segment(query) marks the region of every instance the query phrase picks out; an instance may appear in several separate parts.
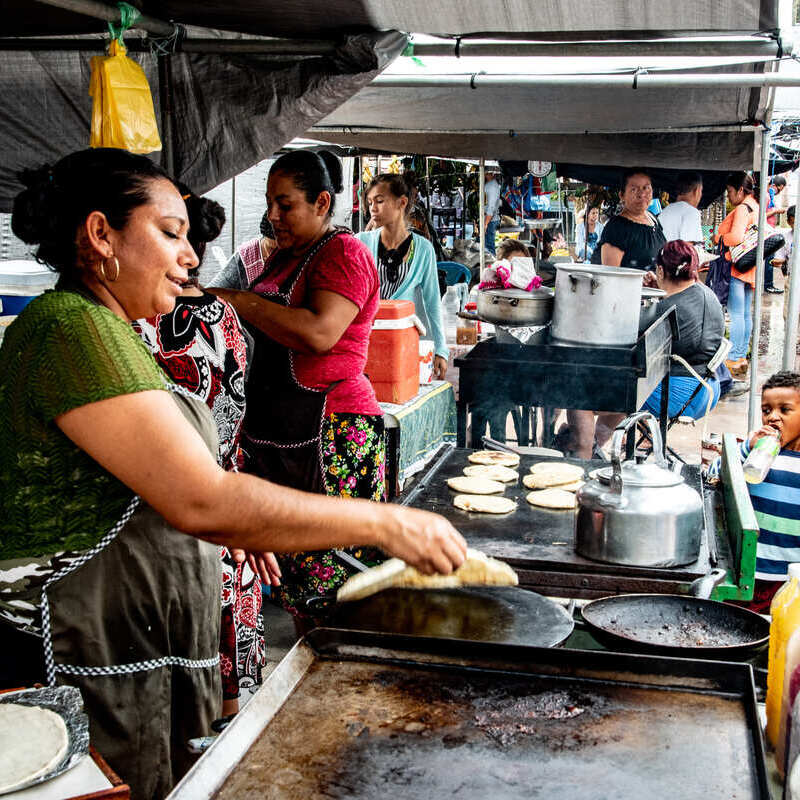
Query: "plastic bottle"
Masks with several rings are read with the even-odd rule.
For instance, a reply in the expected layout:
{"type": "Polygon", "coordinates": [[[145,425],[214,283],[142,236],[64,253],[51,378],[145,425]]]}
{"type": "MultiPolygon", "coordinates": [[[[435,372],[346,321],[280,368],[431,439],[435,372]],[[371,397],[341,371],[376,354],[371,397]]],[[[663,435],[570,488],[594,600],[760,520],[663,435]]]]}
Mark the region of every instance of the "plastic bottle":
{"type": "Polygon", "coordinates": [[[780,450],[780,435],[776,433],[771,435],[766,435],[757,439],[743,465],[743,469],[745,480],[750,483],[759,483],[763,482],[780,450]]]}
{"type": "Polygon", "coordinates": [[[457,336],[457,331],[459,320],[458,313],[461,309],[460,298],[456,286],[448,286],[442,301],[443,321],[445,328],[446,343],[455,345],[457,336]]]}
{"type": "Polygon", "coordinates": [[[771,620],[769,645],[766,708],[767,724],[766,731],[768,743],[775,749],[777,745],[781,724],[781,708],[783,699],[786,664],[787,645],[793,633],[800,628],[800,562],[788,566],[788,580],[783,584],[774,597],[770,608],[771,620]]]}

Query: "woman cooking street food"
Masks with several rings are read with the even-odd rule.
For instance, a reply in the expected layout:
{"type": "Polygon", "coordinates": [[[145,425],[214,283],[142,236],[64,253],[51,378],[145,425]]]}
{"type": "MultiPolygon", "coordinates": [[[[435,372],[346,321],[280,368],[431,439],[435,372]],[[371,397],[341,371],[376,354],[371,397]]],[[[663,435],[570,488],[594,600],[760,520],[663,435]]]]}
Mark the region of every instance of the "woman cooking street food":
{"type": "Polygon", "coordinates": [[[175,184],[147,158],[112,148],[76,152],[53,165],[21,175],[25,188],[15,200],[12,224],[16,236],[38,246],[37,257],[61,274],[56,289],[33,300],[7,330],[0,353],[0,581],[0,686],[19,686],[42,680],[79,686],[89,718],[92,741],[139,798],[163,797],[189,765],[186,740],[209,733],[209,724],[219,713],[220,544],[255,551],[317,550],[334,545],[371,544],[429,571],[448,572],[463,561],[466,544],[447,522],[437,516],[390,505],[349,502],[299,492],[241,473],[227,472],[217,464],[217,432],[207,404],[169,382],[129,323],[171,310],[198,258],[187,241],[187,209],[175,184]]]}
{"type": "MultiPolygon", "coordinates": [[[[133,322],[133,326],[153,354],[158,364],[175,383],[196,395],[209,406],[217,429],[220,463],[228,471],[239,469],[242,464],[240,437],[245,408],[244,382],[247,371],[249,338],[230,304],[200,289],[198,285],[199,266],[189,270],[189,276],[172,312],[133,322]]],[[[278,586],[280,571],[272,553],[245,557],[244,551],[220,548],[222,563],[220,658],[223,700],[222,716],[238,713],[240,690],[260,683],[260,671],[265,661],[261,581],[278,586]]],[[[221,205],[207,198],[201,198],[180,184],[189,222],[188,240],[201,263],[208,242],[217,238],[225,223],[225,212],[221,205]]]]}
{"type": "Polygon", "coordinates": [[[666,242],[664,234],[658,221],[647,209],[653,198],[653,189],[650,176],[645,170],[635,168],[624,171],[620,194],[622,208],[619,214],[608,221],[604,227],[598,244],[591,258],[591,263],[645,270],[654,270],[657,255],[666,242]]]}
{"type": "Polygon", "coordinates": [[[369,248],[377,266],[380,285],[380,298],[386,300],[411,300],[434,339],[434,378],[442,380],[446,372],[449,350],[446,345],[434,247],[424,238],[408,228],[408,215],[411,205],[411,192],[403,175],[384,173],[375,177],[367,188],[366,196],[375,229],[356,235],[369,248]]]}
{"type": "MultiPolygon", "coordinates": [[[[248,383],[243,445],[247,455],[245,469],[286,485],[337,496],[382,500],[385,492],[385,445],[382,413],[368,378],[364,375],[370,332],[379,302],[378,275],[368,249],[348,231],[334,229],[331,218],[336,194],[341,188],[341,163],[329,152],[294,151],[279,158],[270,168],[267,190],[268,210],[278,247],[248,290],[210,289],[231,302],[257,339],[248,383]]],[[[300,619],[304,614],[304,600],[311,594],[330,591],[342,584],[349,574],[334,552],[300,552],[279,558],[282,575],[280,596],[283,606],[300,619]]],[[[358,550],[355,556],[372,565],[385,557],[376,550],[358,550]]]]}

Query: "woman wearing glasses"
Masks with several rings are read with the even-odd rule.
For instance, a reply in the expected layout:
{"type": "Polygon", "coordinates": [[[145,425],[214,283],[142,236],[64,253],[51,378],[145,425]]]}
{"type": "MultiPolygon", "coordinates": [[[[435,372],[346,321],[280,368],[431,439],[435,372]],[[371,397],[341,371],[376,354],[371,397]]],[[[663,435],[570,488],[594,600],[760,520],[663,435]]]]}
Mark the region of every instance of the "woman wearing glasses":
{"type": "Polygon", "coordinates": [[[651,271],[655,270],[657,255],[666,242],[663,231],[657,219],[647,209],[653,198],[653,189],[650,175],[642,169],[635,168],[624,171],[620,195],[622,208],[619,214],[608,221],[603,230],[600,241],[591,258],[591,263],[651,271]]]}
{"type": "Polygon", "coordinates": [[[421,235],[409,231],[408,216],[411,207],[410,196],[411,189],[402,175],[383,173],[376,176],[369,184],[366,196],[374,229],[357,235],[371,251],[377,265],[380,288],[380,298],[386,300],[410,300],[415,303],[417,314],[422,317],[435,342],[434,378],[442,379],[446,373],[449,350],[446,346],[435,252],[431,243],[421,235]]]}

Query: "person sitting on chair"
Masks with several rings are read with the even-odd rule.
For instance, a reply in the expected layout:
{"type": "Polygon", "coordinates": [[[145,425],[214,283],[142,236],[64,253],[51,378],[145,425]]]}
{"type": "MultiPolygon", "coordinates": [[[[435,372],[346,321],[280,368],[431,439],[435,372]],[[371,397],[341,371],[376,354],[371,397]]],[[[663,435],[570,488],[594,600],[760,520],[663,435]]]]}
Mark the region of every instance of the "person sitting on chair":
{"type": "MultiPolygon", "coordinates": [[[[659,302],[657,307],[659,316],[672,307],[676,308],[679,334],[677,341],[673,340],[673,362],[670,369],[668,412],[670,419],[680,416],[687,416],[698,420],[715,406],[719,398],[719,382],[714,375],[709,375],[708,365],[720,347],[724,332],[724,316],[721,305],[712,291],[697,279],[698,269],[698,254],[688,242],[676,240],[667,243],[658,254],[656,274],[658,286],[667,293],[659,302]],[[693,372],[705,379],[708,389],[699,381],[693,372]]],[[[624,415],[603,413],[598,416],[595,433],[598,445],[602,447],[609,439],[613,430],[624,415]]],[[[662,387],[660,383],[645,402],[643,408],[657,416],[660,412],[662,387]]]]}

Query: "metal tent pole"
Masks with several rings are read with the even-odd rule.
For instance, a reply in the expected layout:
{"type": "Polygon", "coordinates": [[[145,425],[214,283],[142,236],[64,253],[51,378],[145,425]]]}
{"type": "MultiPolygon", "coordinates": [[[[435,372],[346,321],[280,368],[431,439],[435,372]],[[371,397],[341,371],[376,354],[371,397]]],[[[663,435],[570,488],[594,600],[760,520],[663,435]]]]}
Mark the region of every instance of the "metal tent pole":
{"type": "Polygon", "coordinates": [[[363,233],[365,226],[365,202],[363,180],[363,171],[364,167],[363,163],[364,159],[363,155],[359,155],[358,160],[358,174],[357,181],[358,189],[359,211],[358,217],[359,227],[359,231],[363,233]]]}
{"type": "MultiPolygon", "coordinates": [[[[37,0],[40,4],[59,8],[97,19],[119,24],[121,20],[121,13],[118,7],[94,0],[37,0]]],[[[145,30],[149,33],[162,37],[172,36],[175,31],[175,25],[154,18],[142,13],[132,27],[145,30]]]]}
{"type": "Polygon", "coordinates": [[[797,210],[800,206],[800,174],[796,174],[797,188],[795,207],[795,219],[793,231],[793,240],[791,257],[787,304],[787,313],[782,366],[783,370],[794,371],[797,358],[798,318],[800,314],[800,272],[797,255],[799,249],[797,245],[800,228],[800,215],[797,214],[797,210]]]}
{"type": "Polygon", "coordinates": [[[485,267],[485,245],[486,241],[485,220],[485,199],[484,195],[485,177],[485,160],[482,156],[479,161],[479,218],[478,222],[479,226],[480,260],[479,262],[480,266],[480,280],[483,280],[483,274],[485,267]]]}
{"type": "Polygon", "coordinates": [[[378,75],[370,85],[388,88],[453,88],[505,90],[517,86],[535,86],[541,88],[558,88],[578,86],[586,88],[628,88],[632,89],[677,88],[744,88],[787,87],[800,86],[800,75],[792,75],[773,72],[767,73],[690,73],[632,72],[617,74],[444,74],[408,75],[378,75]]]}
{"type": "Polygon", "coordinates": [[[750,389],[748,411],[748,430],[754,430],[760,426],[760,398],[757,393],[758,375],[758,353],[759,349],[765,264],[764,263],[764,237],[766,222],[766,214],[769,160],[771,134],[768,127],[761,135],[761,160],[759,194],[758,237],[756,256],[756,265],[755,286],[753,294],[754,300],[750,371],[750,389]]]}
{"type": "Polygon", "coordinates": [[[173,112],[171,66],[171,55],[159,55],[157,60],[159,91],[159,101],[161,120],[161,129],[162,151],[161,155],[162,165],[166,172],[173,178],[177,177],[175,173],[174,142],[173,112]]]}

